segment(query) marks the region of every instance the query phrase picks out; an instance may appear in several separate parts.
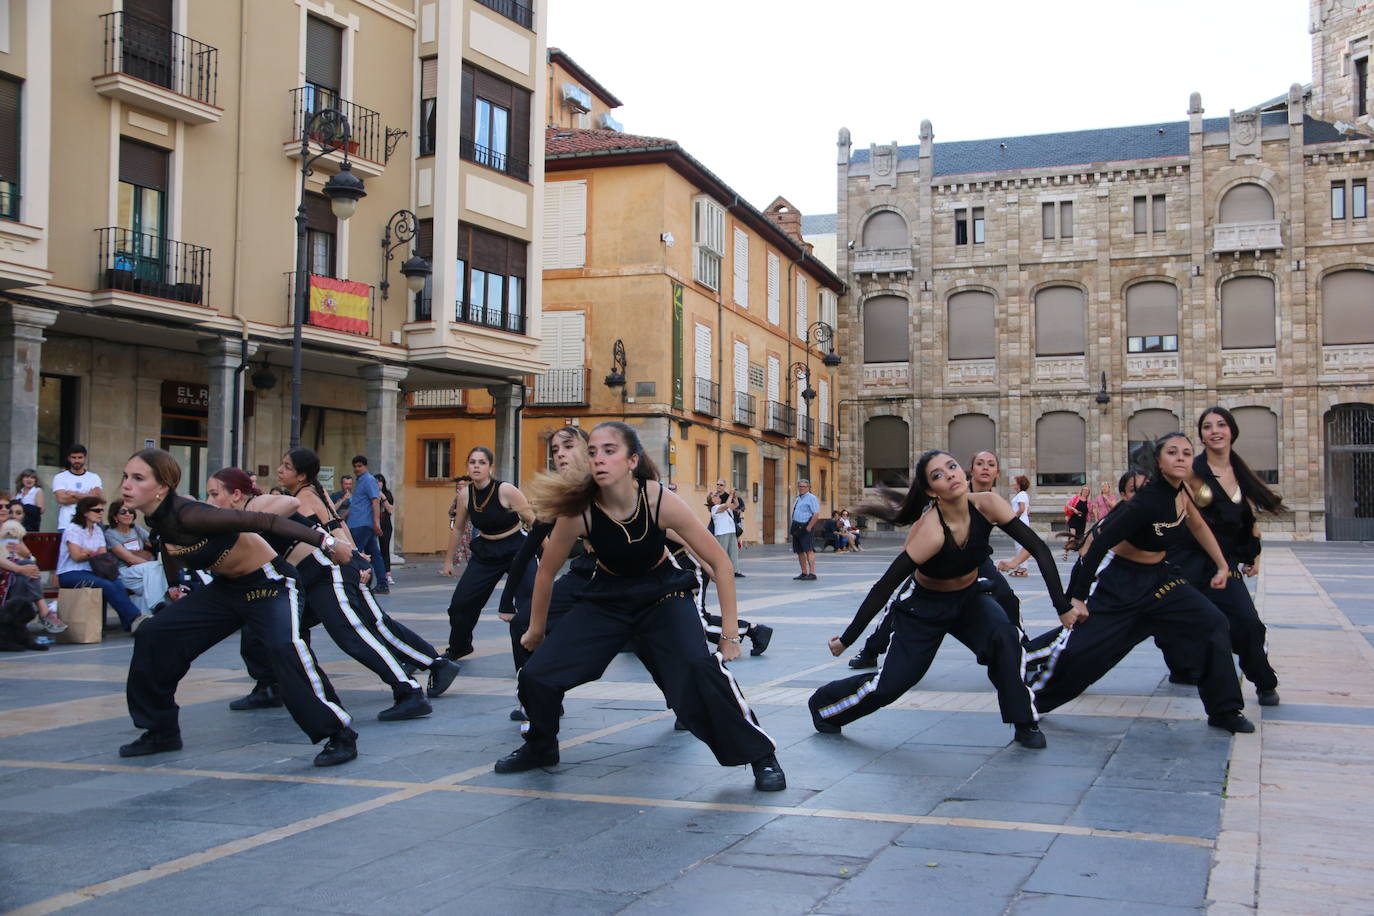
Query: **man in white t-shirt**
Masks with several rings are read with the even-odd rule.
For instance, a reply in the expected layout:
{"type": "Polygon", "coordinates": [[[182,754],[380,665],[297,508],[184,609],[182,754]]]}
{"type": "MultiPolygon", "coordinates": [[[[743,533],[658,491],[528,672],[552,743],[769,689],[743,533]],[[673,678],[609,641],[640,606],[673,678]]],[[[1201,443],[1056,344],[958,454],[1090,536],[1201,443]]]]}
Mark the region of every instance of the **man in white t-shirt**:
{"type": "Polygon", "coordinates": [[[59,507],[57,530],[62,531],[72,522],[75,512],[75,504],[84,496],[94,496],[103,500],[102,481],[99,475],[87,470],[87,450],[84,445],[75,444],[68,448],[66,469],[53,477],[51,488],[59,507]]]}

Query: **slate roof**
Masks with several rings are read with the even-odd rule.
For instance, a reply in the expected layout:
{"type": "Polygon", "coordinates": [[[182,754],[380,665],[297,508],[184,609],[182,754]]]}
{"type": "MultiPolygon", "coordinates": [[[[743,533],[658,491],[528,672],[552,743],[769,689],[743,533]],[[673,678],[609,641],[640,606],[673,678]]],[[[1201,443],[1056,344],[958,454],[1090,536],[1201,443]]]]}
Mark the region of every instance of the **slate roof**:
{"type": "MultiPolygon", "coordinates": [[[[1020,170],[1182,156],[1188,155],[1189,122],[1185,121],[1159,123],[1046,134],[936,143],[933,150],[935,176],[1020,170]]],[[[1342,135],[1330,124],[1304,116],[1304,144],[1351,140],[1351,135],[1342,135]]],[[[1222,131],[1228,129],[1229,117],[1203,119],[1204,131],[1222,131]]],[[[1286,123],[1286,111],[1261,113],[1261,123],[1265,126],[1286,123]]],[[[899,159],[915,159],[919,154],[919,145],[899,146],[899,159]]],[[[866,148],[853,150],[850,163],[859,164],[870,161],[870,151],[866,148]]]]}
{"type": "Polygon", "coordinates": [[[837,213],[802,215],[801,227],[804,236],[834,234],[837,230],[837,213]]]}

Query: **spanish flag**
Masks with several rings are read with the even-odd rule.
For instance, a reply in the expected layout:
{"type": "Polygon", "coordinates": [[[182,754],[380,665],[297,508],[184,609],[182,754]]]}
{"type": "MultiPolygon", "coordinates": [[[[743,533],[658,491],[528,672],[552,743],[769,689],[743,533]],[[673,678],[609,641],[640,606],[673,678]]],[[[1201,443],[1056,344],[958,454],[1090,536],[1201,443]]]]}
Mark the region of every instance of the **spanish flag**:
{"type": "Polygon", "coordinates": [[[365,335],[369,333],[369,287],[365,283],[333,279],[315,275],[310,275],[308,324],[352,333],[365,335]]]}

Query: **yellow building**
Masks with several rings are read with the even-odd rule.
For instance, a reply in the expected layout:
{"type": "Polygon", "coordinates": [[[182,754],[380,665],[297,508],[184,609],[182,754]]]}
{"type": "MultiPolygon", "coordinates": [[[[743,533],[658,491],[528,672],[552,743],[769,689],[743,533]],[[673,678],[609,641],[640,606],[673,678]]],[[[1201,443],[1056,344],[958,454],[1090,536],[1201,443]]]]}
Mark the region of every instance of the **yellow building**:
{"type": "Polygon", "coordinates": [[[539,265],[546,71],[543,7],[518,0],[61,0],[2,0],[0,9],[0,367],[0,479],[35,466],[46,483],[68,443],[82,441],[109,488],[128,453],[149,443],[173,450],[194,493],[210,471],[230,463],[268,474],[288,443],[298,204],[304,202],[306,265],[318,301],[303,330],[302,440],[334,468],[363,451],[399,493],[408,472],[400,429],[403,390],[495,388],[501,435],[514,431],[513,383],[538,370],[539,284],[527,282],[539,265]],[[322,192],[346,161],[367,192],[349,218],[338,216],[322,192]],[[400,268],[416,248],[433,266],[424,293],[408,294],[400,268]],[[318,159],[302,189],[302,141],[318,159]]]}
{"type": "MultiPolygon", "coordinates": [[[[809,476],[827,514],[835,496],[837,390],[830,337],[842,281],[813,256],[801,237],[800,214],[780,197],[764,212],[752,206],[673,141],[603,129],[553,126],[546,136],[542,359],[550,369],[529,379],[521,417],[521,476],[547,468],[547,439],[566,424],[592,426],[604,419],[622,419],[637,427],[649,455],[690,504],[701,504],[720,478],[747,495],[743,538],[751,543],[784,541],[797,479],[809,476]]],[[[465,403],[427,406],[414,400],[406,423],[412,454],[449,457],[420,469],[432,474],[435,518],[448,506],[448,476],[460,473],[469,448],[491,442],[490,399],[476,394],[465,403]]],[[[445,532],[440,518],[428,545],[412,527],[409,550],[441,549],[445,532]]],[[[574,65],[557,69],[563,85],[575,78],[574,65]]],[[[562,85],[552,86],[551,99],[565,98],[562,85]]],[[[589,93],[604,102],[607,92],[589,93]]]]}

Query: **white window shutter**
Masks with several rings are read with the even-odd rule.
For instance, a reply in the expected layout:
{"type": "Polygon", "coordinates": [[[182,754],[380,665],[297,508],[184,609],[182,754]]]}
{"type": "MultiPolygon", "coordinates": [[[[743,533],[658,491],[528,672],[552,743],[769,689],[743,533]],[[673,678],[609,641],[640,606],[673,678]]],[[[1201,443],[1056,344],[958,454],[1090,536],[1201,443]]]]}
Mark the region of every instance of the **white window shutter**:
{"type": "Polygon", "coordinates": [[[770,401],[778,401],[780,389],[780,362],[778,358],[774,356],[769,356],[767,360],[767,399],[770,401]]]}
{"type": "Polygon", "coordinates": [[[548,363],[551,369],[570,368],[582,368],[584,364],[585,330],[585,311],[545,311],[541,320],[542,339],[537,354],[540,360],[548,363]]]}
{"type": "Polygon", "coordinates": [[[573,268],[584,267],[586,260],[586,204],[587,184],[585,180],[546,183],[545,187],[543,243],[543,269],[573,268]]]}
{"type": "Polygon", "coordinates": [[[776,326],[780,324],[780,261],[776,254],[769,252],[767,260],[767,316],[770,323],[776,326]]]}
{"type": "Polygon", "coordinates": [[[737,393],[748,394],[748,373],[749,351],[748,344],[737,340],[734,344],[734,388],[737,393]]]}
{"type": "Polygon", "coordinates": [[[795,332],[796,336],[802,339],[806,339],[809,325],[808,297],[809,293],[806,275],[799,274],[797,278],[796,295],[796,327],[795,332]]]}
{"type": "Polygon", "coordinates": [[[748,309],[749,255],[748,234],[741,229],[736,228],[734,234],[734,280],[733,299],[735,305],[748,309]]]}
{"type": "Polygon", "coordinates": [[[819,405],[818,418],[819,422],[829,423],[830,395],[828,379],[820,379],[818,385],[818,407],[819,405]]]}
{"type": "Polygon", "coordinates": [[[695,378],[709,381],[713,378],[711,370],[712,358],[711,348],[712,344],[712,330],[709,326],[698,323],[695,327],[695,378]]]}

